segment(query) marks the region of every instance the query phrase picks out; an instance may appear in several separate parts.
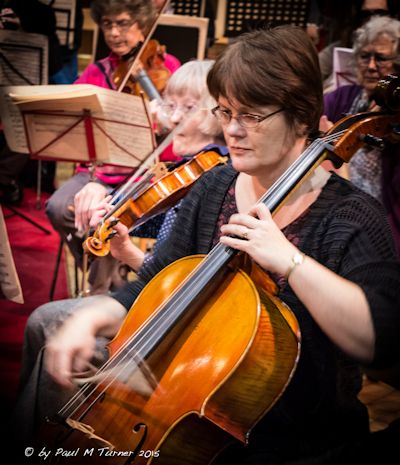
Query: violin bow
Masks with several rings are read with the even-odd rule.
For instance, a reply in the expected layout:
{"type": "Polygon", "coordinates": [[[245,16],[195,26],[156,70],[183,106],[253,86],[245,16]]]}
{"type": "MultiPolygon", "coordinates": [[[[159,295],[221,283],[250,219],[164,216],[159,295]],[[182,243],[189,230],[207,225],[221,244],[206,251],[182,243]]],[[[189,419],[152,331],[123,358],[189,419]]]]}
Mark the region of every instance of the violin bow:
{"type": "Polygon", "coordinates": [[[161,16],[166,10],[170,0],[166,0],[161,8],[158,13],[150,29],[150,30],[145,39],[142,43],[139,50],[134,59],[132,64],[129,69],[124,78],[121,82],[117,90],[118,92],[122,92],[129,78],[137,66],[137,64],[142,55],[144,50],[155,30],[158,24],[158,22],[161,16]]]}

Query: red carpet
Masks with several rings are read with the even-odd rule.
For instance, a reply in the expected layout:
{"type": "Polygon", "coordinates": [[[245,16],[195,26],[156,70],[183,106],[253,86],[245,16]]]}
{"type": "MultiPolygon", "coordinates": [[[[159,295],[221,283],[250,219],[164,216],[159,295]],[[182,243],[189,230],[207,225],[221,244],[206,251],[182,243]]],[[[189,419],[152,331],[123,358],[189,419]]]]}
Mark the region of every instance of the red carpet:
{"type": "MultiPolygon", "coordinates": [[[[16,209],[50,231],[52,234],[47,234],[17,215],[12,213],[6,206],[2,206],[13,256],[22,289],[25,304],[19,304],[0,298],[0,395],[4,406],[10,409],[14,402],[18,380],[24,327],[28,317],[36,307],[49,301],[50,291],[56,261],[59,242],[59,236],[52,228],[44,212],[44,203],[50,194],[42,193],[41,199],[42,206],[40,210],[35,209],[36,199],[36,193],[30,189],[25,189],[23,203],[16,209]]],[[[64,257],[62,256],[53,300],[62,299],[68,297],[64,257]]]]}

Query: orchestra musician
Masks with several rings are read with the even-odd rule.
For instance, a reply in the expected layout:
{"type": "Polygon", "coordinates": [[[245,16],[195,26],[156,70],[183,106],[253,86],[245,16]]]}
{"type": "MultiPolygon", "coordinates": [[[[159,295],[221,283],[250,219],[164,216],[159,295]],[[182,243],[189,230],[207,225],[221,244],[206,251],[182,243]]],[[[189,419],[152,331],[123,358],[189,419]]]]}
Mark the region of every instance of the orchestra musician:
{"type": "MultiPolygon", "coordinates": [[[[173,75],[168,82],[163,98],[163,102],[159,109],[160,118],[167,121],[172,130],[186,118],[189,111],[196,111],[173,137],[172,146],[173,153],[181,158],[180,162],[172,166],[176,167],[188,161],[198,153],[211,150],[223,156],[227,154],[220,124],[208,110],[215,105],[215,101],[210,95],[206,86],[206,76],[214,61],[212,60],[192,60],[182,65],[173,75]]],[[[152,252],[145,252],[134,244],[130,238],[127,227],[120,222],[113,227],[117,234],[110,242],[110,250],[113,257],[136,271],[142,266],[144,259],[149,260],[152,256],[152,252]]],[[[180,208],[182,201],[170,208],[166,214],[161,214],[133,230],[131,235],[137,237],[156,238],[155,250],[167,237],[180,208]]],[[[90,221],[90,226],[95,229],[103,215],[111,209],[109,196],[98,207],[90,221]]]]}
{"type": "MultiPolygon", "coordinates": [[[[252,429],[247,447],[240,444],[229,447],[216,457],[212,464],[311,464],[341,463],[359,448],[354,446],[364,441],[369,454],[374,443],[370,435],[367,409],[357,398],[361,385],[360,365],[381,366],[392,364],[400,355],[399,329],[400,271],[388,225],[381,207],[376,201],[334,173],[317,168],[278,211],[273,218],[265,205],[257,201],[301,155],[318,126],[322,110],[322,82],[315,47],[302,29],[291,26],[280,26],[276,28],[243,34],[219,57],[208,75],[208,88],[218,103],[212,113],[221,123],[232,163],[212,170],[200,179],[184,199],[167,241],[161,243],[152,259],[139,270],[138,277],[111,296],[94,296],[89,300],[82,300],[80,311],[74,313],[48,337],[44,357],[46,370],[60,386],[71,390],[73,374],[86,369],[101,340],[115,335],[140,291],[166,265],[188,255],[208,253],[218,242],[245,253],[279,284],[278,297],[289,306],[300,324],[301,348],[296,369],[279,399],[252,429]]],[[[224,337],[224,321],[220,321],[220,338],[224,337]]],[[[39,375],[37,388],[46,389],[39,375]]],[[[239,309],[232,307],[232,319],[239,309]]]]}
{"type": "MultiPolygon", "coordinates": [[[[124,181],[133,170],[128,167],[118,167],[105,164],[97,167],[90,173],[87,165],[78,165],[75,174],[54,193],[46,203],[46,212],[51,224],[68,246],[78,265],[82,267],[82,235],[88,230],[89,220],[95,206],[118,184],[124,181]]],[[[144,0],[96,0],[91,3],[91,15],[102,31],[106,42],[111,51],[107,57],[89,65],[77,80],[77,84],[91,84],[106,88],[118,89],[113,80],[113,74],[126,56],[137,53],[148,31],[156,19],[156,11],[151,2],[144,0]]],[[[112,287],[118,287],[123,283],[119,263],[109,256],[102,261],[101,268],[95,259],[91,265],[88,279],[91,293],[94,294],[106,292],[112,287]]],[[[180,62],[174,56],[166,54],[164,64],[172,73],[180,66],[180,62]]]]}
{"type": "MultiPolygon", "coordinates": [[[[398,75],[399,71],[400,41],[400,20],[385,16],[374,16],[368,21],[355,31],[353,35],[353,52],[355,59],[355,69],[357,77],[357,84],[342,86],[331,92],[324,95],[324,111],[326,120],[324,124],[336,123],[344,114],[353,114],[363,111],[372,110],[375,105],[374,98],[374,90],[378,81],[388,75],[398,75]]],[[[348,168],[350,180],[358,187],[376,198],[384,205],[395,241],[398,255],[400,256],[400,210],[398,201],[399,191],[400,161],[399,152],[394,156],[392,147],[385,151],[381,148],[370,146],[363,146],[350,160],[348,168]]]]}

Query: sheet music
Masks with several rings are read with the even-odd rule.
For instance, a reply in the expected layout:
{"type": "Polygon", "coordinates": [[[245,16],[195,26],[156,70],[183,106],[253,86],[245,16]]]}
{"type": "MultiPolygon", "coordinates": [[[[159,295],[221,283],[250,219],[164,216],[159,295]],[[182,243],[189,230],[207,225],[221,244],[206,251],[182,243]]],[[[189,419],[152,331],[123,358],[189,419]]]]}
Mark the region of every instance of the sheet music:
{"type": "Polygon", "coordinates": [[[52,6],[55,12],[57,24],[56,27],[56,32],[59,39],[61,45],[66,45],[72,49],[74,44],[75,24],[76,4],[76,0],[55,0],[52,6]]]}
{"type": "Polygon", "coordinates": [[[342,86],[356,83],[355,65],[354,61],[353,50],[350,48],[339,47],[335,47],[333,53],[333,65],[334,81],[334,86],[333,90],[338,87],[342,86]]]}
{"type": "Polygon", "coordinates": [[[3,214],[1,206],[0,207],[0,298],[4,297],[17,303],[24,303],[22,291],[20,283],[13,259],[3,214]]]}
{"type": "Polygon", "coordinates": [[[12,151],[22,153],[29,153],[26,138],[23,121],[19,107],[15,104],[13,99],[10,94],[23,95],[29,95],[33,98],[43,99],[43,94],[50,98],[53,94],[59,94],[68,96],[72,93],[80,92],[84,92],[86,85],[81,85],[74,88],[70,85],[49,85],[47,86],[16,86],[0,87],[0,118],[3,126],[3,130],[7,140],[7,143],[12,151]]]}
{"type": "Polygon", "coordinates": [[[152,151],[152,131],[145,112],[142,99],[137,96],[119,93],[113,90],[100,88],[96,86],[85,84],[79,85],[68,85],[38,86],[13,86],[0,89],[0,113],[7,142],[13,152],[36,153],[47,144],[55,141],[38,155],[42,158],[77,161],[90,161],[84,124],[80,123],[68,132],[68,128],[81,118],[83,109],[89,109],[93,118],[100,118],[93,125],[97,161],[117,165],[134,167],[139,165],[141,160],[152,151]],[[21,107],[24,111],[37,110],[57,113],[54,115],[25,114],[26,127],[31,146],[28,148],[23,120],[20,111],[21,107]],[[54,141],[59,136],[66,134],[54,141]],[[130,156],[134,154],[137,158],[130,156]]]}
{"type": "Polygon", "coordinates": [[[13,85],[36,85],[47,84],[48,80],[48,40],[47,36],[19,31],[9,30],[0,30],[0,86],[13,85]]]}
{"type": "MultiPolygon", "coordinates": [[[[112,135],[113,140],[117,141],[119,145],[129,152],[136,155],[142,160],[152,149],[152,133],[143,106],[143,100],[139,97],[125,94],[100,88],[98,93],[103,110],[108,119],[117,122],[104,122],[104,128],[106,133],[112,135]],[[130,127],[125,124],[133,124],[137,126],[130,127]],[[123,98],[127,96],[130,98],[123,98]]],[[[112,163],[123,166],[138,166],[139,162],[133,158],[109,139],[107,139],[108,151],[112,156],[112,163]]]]}

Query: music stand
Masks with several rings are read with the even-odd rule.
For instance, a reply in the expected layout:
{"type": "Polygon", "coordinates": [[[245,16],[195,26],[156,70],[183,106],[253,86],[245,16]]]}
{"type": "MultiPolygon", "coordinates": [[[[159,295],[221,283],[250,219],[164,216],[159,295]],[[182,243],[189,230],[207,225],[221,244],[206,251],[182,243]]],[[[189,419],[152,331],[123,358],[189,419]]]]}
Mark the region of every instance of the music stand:
{"type": "Polygon", "coordinates": [[[233,0],[220,1],[218,7],[217,30],[217,37],[234,38],[245,32],[252,30],[267,24],[274,26],[285,24],[290,24],[306,28],[310,0],[245,0],[241,1],[233,0]]]}
{"type": "Polygon", "coordinates": [[[45,228],[29,217],[22,213],[14,207],[4,202],[4,206],[14,214],[20,217],[42,231],[48,235],[50,235],[51,231],[45,228]]]}
{"type": "Polygon", "coordinates": [[[335,47],[333,53],[333,66],[334,82],[334,86],[331,90],[335,90],[336,88],[344,85],[355,84],[357,79],[356,77],[354,56],[352,48],[335,47]]]}
{"type": "Polygon", "coordinates": [[[5,298],[21,304],[24,303],[24,300],[18,275],[13,258],[10,245],[9,243],[7,231],[1,206],[0,207],[0,233],[2,240],[0,243],[0,299],[5,298]]]}
{"type": "MultiPolygon", "coordinates": [[[[48,72],[48,38],[40,34],[29,33],[24,31],[0,30],[0,85],[4,86],[9,85],[41,85],[47,84],[48,72]]],[[[36,208],[38,211],[41,207],[41,162],[39,159],[38,164],[36,195],[36,208]]],[[[50,235],[50,232],[25,215],[18,211],[15,207],[5,204],[7,208],[24,219],[50,235]]]]}

